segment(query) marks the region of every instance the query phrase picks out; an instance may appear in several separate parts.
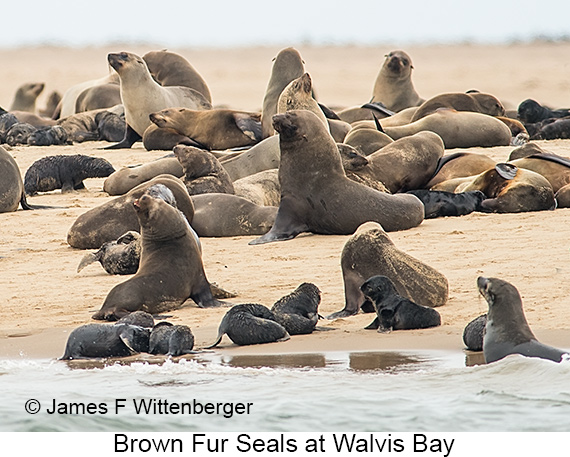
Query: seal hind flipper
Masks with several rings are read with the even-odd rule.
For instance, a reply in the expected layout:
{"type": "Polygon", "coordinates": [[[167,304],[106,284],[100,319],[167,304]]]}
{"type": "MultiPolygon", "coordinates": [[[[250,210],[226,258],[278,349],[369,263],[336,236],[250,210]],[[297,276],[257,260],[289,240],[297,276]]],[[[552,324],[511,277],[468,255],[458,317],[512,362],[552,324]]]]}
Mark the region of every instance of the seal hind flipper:
{"type": "Polygon", "coordinates": [[[392,116],[397,113],[393,111],[388,109],[383,103],[379,102],[370,102],[361,106],[361,108],[366,108],[383,114],[387,116],[392,116]]]}
{"type": "Polygon", "coordinates": [[[261,121],[247,114],[243,113],[234,113],[233,116],[235,120],[236,126],[248,137],[252,140],[257,142],[261,141],[262,137],[262,132],[261,121]]]}
{"type": "Polygon", "coordinates": [[[97,255],[101,252],[99,251],[96,253],[89,253],[84,256],[80,262],[77,269],[77,273],[78,273],[87,266],[97,261],[101,258],[97,255]]]}
{"type": "Polygon", "coordinates": [[[507,163],[498,163],[495,167],[495,169],[499,175],[503,178],[507,180],[511,180],[515,178],[518,170],[518,168],[514,165],[507,163]]]}

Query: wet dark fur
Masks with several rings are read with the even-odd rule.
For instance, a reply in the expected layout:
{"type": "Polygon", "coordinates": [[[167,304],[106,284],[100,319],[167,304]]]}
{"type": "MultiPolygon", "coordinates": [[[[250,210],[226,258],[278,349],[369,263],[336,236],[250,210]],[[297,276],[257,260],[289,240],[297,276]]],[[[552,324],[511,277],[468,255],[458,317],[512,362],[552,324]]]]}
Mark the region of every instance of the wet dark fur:
{"type": "Polygon", "coordinates": [[[321,300],[320,291],[313,283],[302,283],[295,291],[283,297],[275,303],[271,309],[275,316],[277,322],[281,324],[287,331],[291,335],[312,333],[316,325],[319,318],[318,311],[318,306],[321,300]]]}
{"type": "Polygon", "coordinates": [[[414,190],[406,192],[414,195],[420,199],[424,205],[425,209],[425,219],[450,216],[459,216],[466,215],[481,209],[480,205],[483,200],[487,198],[481,191],[475,191],[456,193],[442,191],[420,190],[414,190]]]}
{"type": "Polygon", "coordinates": [[[487,321],[487,314],[485,313],[468,323],[464,330],[463,335],[463,341],[467,349],[473,351],[483,351],[483,339],[486,325],[487,321]]]}
{"type": "Polygon", "coordinates": [[[189,327],[185,325],[176,325],[166,322],[160,322],[151,330],[149,345],[149,352],[156,355],[161,354],[172,356],[179,356],[184,354],[193,353],[194,337],[189,327]]]}

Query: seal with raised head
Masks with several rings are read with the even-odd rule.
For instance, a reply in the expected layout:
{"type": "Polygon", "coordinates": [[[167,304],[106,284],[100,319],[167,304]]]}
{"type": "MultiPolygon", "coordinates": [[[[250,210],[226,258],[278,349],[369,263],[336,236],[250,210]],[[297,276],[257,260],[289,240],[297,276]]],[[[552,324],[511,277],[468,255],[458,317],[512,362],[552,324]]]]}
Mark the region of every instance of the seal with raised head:
{"type": "Polygon", "coordinates": [[[85,188],[83,181],[84,179],[100,177],[107,177],[115,171],[110,162],[103,158],[77,154],[75,155],[57,155],[44,157],[36,161],[30,166],[26,172],[24,180],[24,186],[25,190],[28,195],[33,195],[39,192],[46,192],[61,188],[62,193],[85,188]]]}
{"type": "Polygon", "coordinates": [[[206,193],[225,193],[234,194],[234,188],[230,176],[214,155],[206,150],[191,146],[181,145],[177,145],[173,150],[175,156],[180,163],[184,172],[183,180],[190,195],[194,195],[206,193]]]}
{"type": "Polygon", "coordinates": [[[445,304],[448,298],[448,282],[445,276],[430,266],[402,251],[396,247],[379,224],[368,222],[359,227],[355,234],[345,243],[341,256],[341,265],[344,283],[345,303],[345,308],[327,317],[331,319],[345,317],[356,314],[361,308],[369,312],[373,311],[371,303],[367,302],[360,288],[363,283],[370,277],[378,275],[387,276],[394,284],[399,294],[422,306],[437,307],[445,304]]]}
{"type": "Polygon", "coordinates": [[[95,319],[116,320],[131,312],[141,309],[152,314],[179,307],[190,298],[200,307],[220,306],[221,302],[214,298],[204,271],[200,250],[197,240],[184,214],[160,198],[152,196],[146,191],[140,198],[136,199],[133,203],[141,228],[142,248],[139,269],[133,277],[115,286],[108,294],[101,309],[91,317],[95,319]]]}
{"type": "Polygon", "coordinates": [[[360,288],[365,298],[373,303],[377,316],[371,324],[365,329],[376,329],[380,333],[385,333],[396,330],[420,329],[433,327],[441,325],[441,316],[435,309],[419,305],[399,294],[393,282],[387,276],[377,275],[368,279],[362,284],[360,288]]]}
{"type": "Polygon", "coordinates": [[[259,304],[240,304],[232,307],[224,316],[219,326],[217,339],[214,343],[206,347],[206,349],[212,348],[218,345],[221,341],[224,334],[227,334],[231,341],[238,345],[244,345],[261,344],[288,340],[290,336],[284,327],[277,322],[273,312],[263,305],[259,304]]]}
{"type": "Polygon", "coordinates": [[[560,362],[567,352],[541,343],[537,340],[529,326],[524,314],[521,297],[517,289],[511,284],[506,281],[496,278],[478,277],[477,282],[478,290],[486,300],[489,307],[483,342],[483,351],[486,363],[490,363],[501,359],[511,354],[520,354],[527,357],[535,357],[560,362]]]}
{"type": "Polygon", "coordinates": [[[211,109],[211,104],[199,91],[183,86],[162,86],[153,79],[145,61],[137,55],[125,52],[108,54],[109,64],[119,73],[121,98],[125,109],[125,116],[127,127],[125,138],[120,142],[107,148],[109,149],[128,148],[142,138],[145,131],[151,124],[149,117],[150,113],[156,112],[169,107],[184,107],[194,109],[211,109]]]}
{"type": "Polygon", "coordinates": [[[312,96],[313,91],[312,80],[308,72],[290,82],[283,90],[278,99],[277,113],[281,114],[291,110],[307,110],[313,112],[322,121],[326,128],[330,130],[329,124],[325,115],[318,103],[312,96]]]}
{"type": "Polygon", "coordinates": [[[138,270],[140,258],[141,246],[142,241],[138,232],[134,231],[129,231],[114,241],[105,242],[98,251],[94,253],[89,253],[84,256],[80,262],[77,269],[78,273],[87,266],[98,261],[107,273],[114,275],[116,274],[120,275],[133,274],[138,270]]]}
{"type": "Polygon", "coordinates": [[[148,352],[150,329],[122,323],[118,323],[114,325],[104,324],[87,324],[74,329],[70,334],[67,341],[64,354],[60,360],[66,360],[90,358],[123,357],[142,352],[148,352]]]}
{"type": "Polygon", "coordinates": [[[36,101],[38,97],[44,89],[45,85],[44,83],[25,83],[18,88],[14,96],[11,106],[10,111],[22,111],[34,113],[36,110],[36,101]]]}
{"type": "Polygon", "coordinates": [[[316,285],[305,282],[298,286],[294,291],[278,300],[271,309],[275,316],[276,321],[282,325],[290,335],[305,334],[312,333],[319,319],[318,309],[321,299],[320,291],[316,285]]]}
{"type": "Polygon", "coordinates": [[[175,357],[186,354],[193,353],[194,341],[195,340],[190,327],[183,325],[174,325],[168,322],[160,322],[154,326],[150,334],[149,345],[149,353],[154,355],[163,354],[169,356],[175,357]]]}
{"type": "Polygon", "coordinates": [[[372,220],[381,223],[387,231],[403,230],[420,225],[423,219],[424,207],[416,197],[407,194],[391,195],[383,193],[351,180],[346,176],[336,143],[326,128],[314,113],[304,110],[294,110],[274,116],[274,125],[279,134],[281,157],[279,172],[279,177],[281,188],[281,200],[275,222],[269,233],[249,243],[258,244],[291,239],[303,232],[310,232],[320,234],[352,234],[361,223],[372,220]]]}

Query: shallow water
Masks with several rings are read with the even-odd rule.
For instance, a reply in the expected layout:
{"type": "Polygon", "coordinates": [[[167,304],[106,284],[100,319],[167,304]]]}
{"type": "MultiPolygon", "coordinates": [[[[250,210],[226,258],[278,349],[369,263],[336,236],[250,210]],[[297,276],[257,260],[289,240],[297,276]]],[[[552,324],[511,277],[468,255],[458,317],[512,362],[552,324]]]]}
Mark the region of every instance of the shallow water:
{"type": "Polygon", "coordinates": [[[371,432],[416,431],[570,431],[570,362],[555,363],[549,361],[513,356],[489,365],[466,366],[465,354],[454,352],[402,352],[331,353],[270,356],[226,356],[203,354],[194,359],[177,361],[154,359],[106,366],[99,362],[65,362],[50,360],[0,360],[0,388],[4,395],[0,415],[0,431],[348,431],[371,432]],[[166,414],[164,400],[171,405],[186,403],[224,403],[227,418],[222,406],[218,414],[166,414]],[[25,403],[33,398],[42,404],[37,414],[26,414],[25,403]],[[135,410],[142,400],[156,409],[154,414],[135,410]],[[235,409],[237,403],[251,403],[248,413],[244,410],[235,409]],[[90,404],[91,412],[77,410],[90,404]],[[58,412],[52,414],[54,399],[58,412]]]}

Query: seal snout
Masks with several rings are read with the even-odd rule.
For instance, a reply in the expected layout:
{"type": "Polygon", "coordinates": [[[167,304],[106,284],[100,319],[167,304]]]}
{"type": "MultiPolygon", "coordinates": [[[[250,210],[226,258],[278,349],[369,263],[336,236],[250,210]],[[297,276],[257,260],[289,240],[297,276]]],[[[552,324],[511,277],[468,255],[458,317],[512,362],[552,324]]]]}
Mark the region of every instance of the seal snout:
{"type": "Polygon", "coordinates": [[[291,113],[286,112],[286,113],[274,115],[272,119],[273,121],[273,126],[276,131],[282,135],[290,137],[296,132],[298,127],[293,122],[291,113]]]}
{"type": "Polygon", "coordinates": [[[111,67],[117,71],[122,67],[127,58],[127,54],[124,52],[120,52],[122,53],[109,53],[107,57],[108,62],[111,67]]]}

